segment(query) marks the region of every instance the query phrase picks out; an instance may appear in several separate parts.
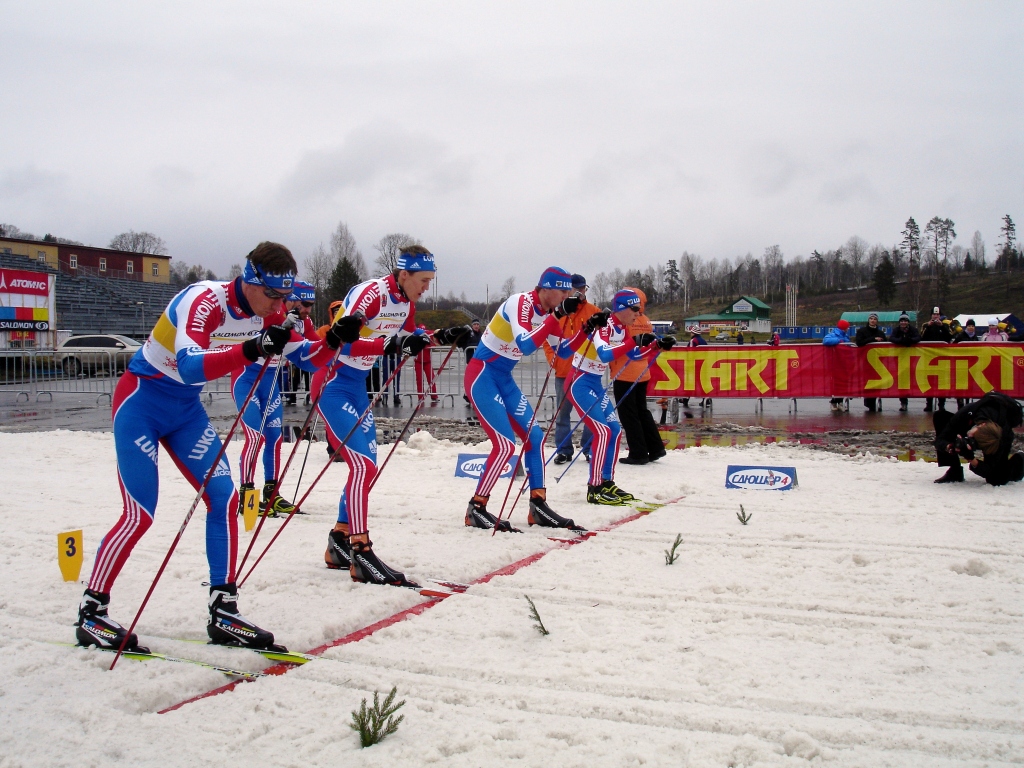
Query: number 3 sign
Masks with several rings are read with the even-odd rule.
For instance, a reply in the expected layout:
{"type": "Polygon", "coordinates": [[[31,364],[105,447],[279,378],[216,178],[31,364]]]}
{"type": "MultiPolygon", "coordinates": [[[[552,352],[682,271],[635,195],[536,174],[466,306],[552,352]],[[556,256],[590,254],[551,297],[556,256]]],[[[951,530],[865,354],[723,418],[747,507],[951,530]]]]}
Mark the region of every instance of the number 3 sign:
{"type": "Polygon", "coordinates": [[[58,557],[58,562],[64,581],[77,581],[81,570],[83,560],[82,549],[82,530],[62,532],[57,535],[58,557]]]}

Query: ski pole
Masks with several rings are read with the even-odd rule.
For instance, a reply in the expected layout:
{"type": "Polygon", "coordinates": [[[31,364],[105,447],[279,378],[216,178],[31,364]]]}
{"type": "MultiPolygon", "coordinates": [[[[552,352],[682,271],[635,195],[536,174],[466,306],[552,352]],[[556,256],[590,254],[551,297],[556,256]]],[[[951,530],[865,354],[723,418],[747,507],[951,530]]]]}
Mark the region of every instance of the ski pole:
{"type": "MultiPolygon", "coordinates": [[[[623,395],[622,399],[625,399],[636,386],[645,373],[646,374],[660,353],[653,355],[647,366],[637,379],[635,380],[623,395]]],[[[583,422],[586,415],[597,402],[601,402],[606,395],[608,390],[618,377],[616,375],[616,379],[613,379],[605,389],[600,399],[595,401],[580,420],[580,422],[573,428],[573,432],[583,422]]],[[[576,454],[562,473],[556,478],[555,482],[558,483],[571,468],[582,452],[582,451],[576,454]]]]}
{"type": "Polygon", "coordinates": [[[198,489],[196,496],[169,548],[128,630],[120,645],[109,669],[112,670],[123,653],[126,645],[134,630],[153,592],[181,538],[192,516],[202,499],[206,488],[224,456],[233,434],[270,363],[269,355],[264,361],[254,381],[217,454],[198,489]]]}
{"type": "MultiPolygon", "coordinates": [[[[510,520],[519,499],[525,490],[530,477],[525,477],[519,492],[514,498],[512,506],[509,510],[509,518],[510,520]]],[[[541,442],[541,449],[543,452],[543,446],[551,432],[553,427],[557,421],[558,415],[558,407],[549,423],[541,442]]],[[[585,358],[588,348],[592,343],[592,332],[587,338],[587,343],[583,347],[581,354],[581,364],[583,358],[585,358]]],[[[579,367],[573,365],[571,373],[573,374],[570,381],[570,386],[579,374],[579,367]]],[[[514,483],[515,472],[509,486],[509,492],[511,489],[513,481],[514,483]]],[[[520,461],[525,450],[525,440],[523,450],[520,455],[520,461]]],[[[497,530],[497,526],[495,526],[492,537],[497,530]]],[[[500,513],[498,519],[500,523],[502,515],[500,513]]],[[[503,503],[502,514],[505,509],[503,503]]],[[[516,471],[518,471],[518,462],[517,467],[516,471]]]]}
{"type": "MultiPolygon", "coordinates": [[[[406,422],[384,461],[378,469],[376,474],[368,489],[371,491],[394,453],[399,443],[405,435],[413,420],[418,414],[424,405],[426,398],[426,392],[421,393],[416,407],[413,413],[406,422]]],[[[435,377],[440,375],[446,366],[456,346],[453,342],[449,351],[437,370],[434,374],[435,377]]],[[[456,338],[460,338],[466,333],[465,331],[456,338]]]]}
{"type": "MultiPolygon", "coordinates": [[[[405,354],[400,362],[376,395],[356,421],[351,429],[340,442],[335,452],[340,451],[361,424],[364,418],[369,414],[385,392],[392,379],[397,375],[410,356],[405,354]]],[[[243,585],[284,530],[294,515],[294,508],[286,517],[284,521],[267,544],[243,578],[238,583],[239,588],[243,585]]],[[[299,501],[293,506],[296,510],[302,505],[334,461],[334,456],[332,455],[299,501]]]]}

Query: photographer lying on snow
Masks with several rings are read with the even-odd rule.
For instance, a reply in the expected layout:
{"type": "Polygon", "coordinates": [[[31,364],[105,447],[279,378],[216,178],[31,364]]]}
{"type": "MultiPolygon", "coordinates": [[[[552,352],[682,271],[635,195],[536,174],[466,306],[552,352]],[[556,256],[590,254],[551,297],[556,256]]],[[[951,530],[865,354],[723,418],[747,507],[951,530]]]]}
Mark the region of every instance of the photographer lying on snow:
{"type": "Polygon", "coordinates": [[[940,483],[964,482],[964,475],[960,455],[968,460],[971,471],[982,477],[991,485],[1002,485],[1012,481],[1020,481],[1024,475],[1024,453],[1012,452],[1013,428],[1022,425],[1022,406],[1010,396],[997,392],[990,392],[978,400],[958,410],[955,415],[941,410],[935,412],[933,418],[936,434],[935,444],[939,466],[948,466],[947,472],[933,482],[940,483]],[[975,458],[975,449],[980,450],[984,456],[980,460],[975,458]]]}

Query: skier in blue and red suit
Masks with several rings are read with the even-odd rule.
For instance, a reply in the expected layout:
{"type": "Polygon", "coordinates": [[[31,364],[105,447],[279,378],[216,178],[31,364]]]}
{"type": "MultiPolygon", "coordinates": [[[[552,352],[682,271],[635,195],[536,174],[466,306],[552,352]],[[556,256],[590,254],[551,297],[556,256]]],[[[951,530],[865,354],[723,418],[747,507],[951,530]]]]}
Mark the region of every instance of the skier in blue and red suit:
{"type": "Polygon", "coordinates": [[[358,340],[341,347],[337,365],[328,366],[327,380],[318,403],[318,408],[325,421],[330,448],[341,455],[349,470],[347,481],[339,502],[338,520],[329,536],[324,558],[328,568],[348,570],[353,581],[400,586],[418,586],[399,571],[383,563],[374,552],[368,531],[368,499],[370,486],[377,474],[376,458],[377,454],[376,432],[366,385],[367,376],[381,355],[416,356],[434,341],[440,344],[450,344],[468,328],[460,327],[436,330],[432,335],[416,327],[414,316],[415,302],[428,290],[435,275],[434,257],[425,247],[414,244],[401,250],[393,273],[352,287],[346,296],[337,321],[361,323],[358,340]]]}
{"type": "MultiPolygon", "coordinates": [[[[278,357],[273,357],[243,415],[242,424],[244,440],[239,462],[242,495],[255,487],[254,479],[261,446],[263,450],[264,478],[262,511],[271,516],[293,513],[295,507],[281,496],[273,492],[276,486],[281,456],[283,410],[282,403],[282,385],[288,381],[287,368],[278,357]]],[[[284,307],[297,317],[296,333],[308,341],[320,341],[309,317],[309,309],[303,310],[299,294],[312,295],[309,305],[316,298],[313,287],[296,280],[284,307]],[[295,302],[299,307],[288,307],[295,302]]],[[[237,409],[241,406],[260,373],[264,362],[260,359],[244,368],[233,371],[231,375],[232,395],[237,409]]],[[[297,370],[306,372],[307,378],[313,367],[308,363],[288,358],[297,370]]]]}
{"type": "Polygon", "coordinates": [[[542,450],[543,432],[534,421],[533,410],[512,376],[512,370],[522,357],[532,354],[547,340],[559,357],[566,358],[580,347],[587,338],[583,328],[571,339],[562,339],[558,320],[574,312],[579,307],[580,297],[570,295],[572,274],[554,265],[543,272],[535,289],[510,296],[497,310],[484,332],[473,358],[467,366],[464,380],[466,393],[492,446],[474,495],[467,508],[464,525],[508,532],[518,532],[508,520],[499,520],[486,509],[489,496],[505,465],[514,454],[517,434],[524,442],[524,461],[530,484],[528,523],[548,527],[563,527],[582,530],[574,521],[558,515],[547,504],[542,450]]]}
{"type": "Polygon", "coordinates": [[[631,338],[628,330],[640,313],[642,300],[634,290],[622,289],[613,296],[611,314],[597,313],[588,320],[585,329],[593,334],[591,343],[583,346],[574,356],[573,366],[577,373],[566,379],[566,394],[593,434],[587,501],[592,504],[625,505],[637,499],[616,486],[614,475],[621,435],[621,428],[614,404],[605,390],[602,378],[611,361],[626,356],[633,360],[645,360],[657,355],[661,349],[671,349],[676,340],[669,335],[660,340],[649,332],[631,338]]]}
{"type": "MultiPolygon", "coordinates": [[[[263,242],[248,255],[243,275],[230,282],[206,281],[193,284],[176,295],[160,317],[144,346],[136,353],[117,386],[112,403],[114,436],[118,473],[124,505],[122,515],[100,544],[89,583],[80,605],[76,633],[79,644],[119,649],[128,631],[108,616],[109,592],[134,547],[153,522],[158,496],[157,445],[162,445],[190,484],[197,489],[210,473],[203,497],[206,507],[206,545],[210,576],[208,633],[213,643],[263,648],[274,648],[274,636],[238,614],[234,564],[237,552],[237,497],[226,458],[212,466],[222,444],[199,399],[204,384],[240,369],[264,357],[283,354],[301,366],[315,367],[327,363],[342,339],[334,332],[328,340],[312,344],[284,326],[283,301],[292,291],[296,264],[289,250],[280,244],[263,242]]],[[[124,647],[143,651],[133,633],[124,647]]]]}

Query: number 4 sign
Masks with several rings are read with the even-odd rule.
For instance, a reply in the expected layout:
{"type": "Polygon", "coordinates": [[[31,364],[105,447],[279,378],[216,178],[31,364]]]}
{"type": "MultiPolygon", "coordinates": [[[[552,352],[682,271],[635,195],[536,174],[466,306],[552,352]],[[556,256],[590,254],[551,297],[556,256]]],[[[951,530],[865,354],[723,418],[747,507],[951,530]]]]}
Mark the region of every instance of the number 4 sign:
{"type": "Polygon", "coordinates": [[[83,561],[82,548],[82,530],[62,532],[57,535],[58,555],[58,562],[64,581],[78,581],[83,561]]]}

